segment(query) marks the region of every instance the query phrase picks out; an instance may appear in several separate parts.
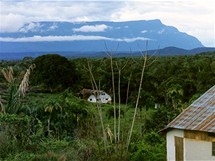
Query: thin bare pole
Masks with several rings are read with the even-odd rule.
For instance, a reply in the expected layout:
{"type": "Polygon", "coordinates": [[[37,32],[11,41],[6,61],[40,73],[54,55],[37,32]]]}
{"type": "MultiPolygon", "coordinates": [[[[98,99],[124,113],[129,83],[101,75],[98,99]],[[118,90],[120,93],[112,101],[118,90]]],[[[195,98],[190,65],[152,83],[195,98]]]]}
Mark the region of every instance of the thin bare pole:
{"type": "Polygon", "coordinates": [[[117,132],[118,136],[118,144],[120,141],[120,130],[121,126],[120,128],[121,124],[121,116],[120,118],[121,114],[121,71],[126,67],[128,60],[123,67],[119,66],[117,62],[116,61],[116,65],[118,72],[118,134],[117,132]]]}
{"type": "Polygon", "coordinates": [[[118,67],[118,142],[120,142],[120,123],[121,125],[120,121],[121,117],[120,119],[121,109],[121,99],[120,86],[121,80],[120,79],[121,75],[121,71],[118,67]]]}
{"type": "Polygon", "coordinates": [[[129,148],[130,142],[132,134],[135,121],[137,113],[139,101],[141,91],[142,87],[143,78],[145,70],[147,59],[147,51],[144,57],[144,62],[142,68],[140,83],[139,85],[138,94],[136,102],[135,109],[132,122],[131,127],[129,133],[129,135],[127,141],[127,151],[129,148]]]}
{"type": "Polygon", "coordinates": [[[129,91],[130,89],[130,83],[132,75],[132,72],[131,72],[129,77],[127,89],[126,98],[126,106],[128,102],[129,91]]]}
{"type": "MultiPolygon", "coordinates": [[[[98,103],[96,104],[99,115],[100,120],[102,128],[104,140],[105,152],[107,156],[107,151],[108,153],[107,148],[107,143],[108,145],[107,141],[107,137],[104,126],[102,114],[101,109],[101,105],[102,104],[98,103]]],[[[95,80],[94,76],[92,72],[92,68],[89,63],[89,61],[87,61],[88,69],[89,72],[92,79],[94,85],[96,89],[97,92],[99,89],[95,80]]],[[[95,94],[98,95],[98,93],[95,94]]]]}
{"type": "Polygon", "coordinates": [[[116,144],[117,139],[117,135],[116,124],[116,101],[115,90],[115,86],[114,79],[115,81],[114,75],[113,60],[112,56],[112,52],[109,51],[107,47],[106,42],[105,45],[107,52],[108,57],[109,55],[111,68],[112,80],[113,95],[113,101],[114,115],[114,140],[116,144]]]}

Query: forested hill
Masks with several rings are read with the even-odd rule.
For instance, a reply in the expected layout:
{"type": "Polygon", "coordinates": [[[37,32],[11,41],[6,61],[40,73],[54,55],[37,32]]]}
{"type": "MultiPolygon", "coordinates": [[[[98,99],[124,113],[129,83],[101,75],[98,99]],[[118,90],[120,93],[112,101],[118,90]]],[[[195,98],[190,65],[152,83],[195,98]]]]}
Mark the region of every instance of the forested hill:
{"type": "MultiPolygon", "coordinates": [[[[0,60],[20,60],[24,58],[25,57],[30,57],[34,58],[41,55],[46,54],[52,53],[56,53],[69,58],[81,58],[85,57],[86,58],[95,57],[99,58],[100,57],[107,57],[107,51],[99,52],[70,52],[62,51],[58,52],[54,51],[50,52],[19,52],[15,53],[1,52],[0,50],[0,60]]],[[[165,56],[184,55],[190,55],[202,53],[206,52],[210,52],[215,51],[215,48],[203,47],[199,48],[195,48],[191,50],[181,49],[183,48],[171,47],[167,47],[162,49],[151,50],[147,51],[149,55],[153,55],[152,54],[161,56],[165,56]]],[[[140,55],[144,52],[145,53],[146,51],[142,50],[144,51],[138,52],[134,52],[130,51],[124,52],[114,52],[112,53],[114,57],[131,57],[142,56],[140,55]]]]}

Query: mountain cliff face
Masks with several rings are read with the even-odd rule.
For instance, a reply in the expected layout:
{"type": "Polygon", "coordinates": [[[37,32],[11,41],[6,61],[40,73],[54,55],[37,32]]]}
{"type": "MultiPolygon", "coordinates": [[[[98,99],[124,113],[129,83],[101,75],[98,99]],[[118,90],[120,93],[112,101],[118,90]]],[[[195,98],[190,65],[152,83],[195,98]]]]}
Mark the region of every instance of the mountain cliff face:
{"type": "Polygon", "coordinates": [[[181,32],[176,28],[162,24],[160,20],[141,20],[139,21],[115,22],[100,21],[75,23],[69,22],[34,22],[26,24],[16,32],[10,33],[4,33],[0,32],[0,52],[35,52],[44,51],[42,52],[73,51],[88,52],[92,51],[96,52],[109,50],[126,51],[136,51],[145,50],[147,45],[147,50],[163,48],[171,46],[186,49],[191,49],[200,47],[204,47],[198,39],[190,35],[181,32]]]}

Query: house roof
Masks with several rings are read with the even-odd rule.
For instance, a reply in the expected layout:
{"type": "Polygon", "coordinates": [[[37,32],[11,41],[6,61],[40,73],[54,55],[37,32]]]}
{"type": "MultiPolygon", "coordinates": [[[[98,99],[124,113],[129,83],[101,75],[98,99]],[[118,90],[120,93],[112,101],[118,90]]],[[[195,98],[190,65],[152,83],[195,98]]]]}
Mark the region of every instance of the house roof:
{"type": "Polygon", "coordinates": [[[180,114],[171,122],[170,122],[164,130],[170,129],[172,128],[189,130],[202,131],[206,132],[210,132],[215,133],[215,85],[212,87],[196,100],[187,108],[180,114]]]}

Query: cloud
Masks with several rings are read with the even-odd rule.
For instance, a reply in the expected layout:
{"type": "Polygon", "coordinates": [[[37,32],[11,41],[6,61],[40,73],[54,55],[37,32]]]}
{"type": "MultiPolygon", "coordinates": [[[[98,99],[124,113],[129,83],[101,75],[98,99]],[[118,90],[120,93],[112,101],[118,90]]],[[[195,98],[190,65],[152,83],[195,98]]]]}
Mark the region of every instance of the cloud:
{"type": "Polygon", "coordinates": [[[126,42],[132,42],[140,40],[151,40],[151,39],[143,37],[127,38],[110,38],[102,36],[87,36],[81,35],[63,36],[40,36],[36,35],[38,36],[26,37],[18,38],[4,37],[0,37],[0,42],[35,42],[52,41],[77,41],[94,40],[107,40],[111,41],[126,42]]]}
{"type": "Polygon", "coordinates": [[[215,20],[214,18],[215,14],[215,1],[210,0],[200,1],[193,0],[185,1],[173,1],[169,0],[165,1],[163,0],[149,1],[143,0],[145,1],[126,1],[124,6],[111,15],[113,21],[122,20],[120,21],[137,20],[142,19],[144,20],[159,19],[166,25],[172,26],[176,27],[179,31],[187,33],[198,38],[203,44],[203,45],[208,46],[215,47],[215,39],[214,41],[215,34],[214,30],[215,20]]]}
{"type": "Polygon", "coordinates": [[[53,23],[53,25],[49,27],[48,31],[49,29],[49,31],[57,29],[58,27],[57,23],[53,23]]]}
{"type": "Polygon", "coordinates": [[[26,26],[25,26],[18,30],[21,32],[25,32],[24,33],[31,31],[29,32],[33,32],[42,31],[40,30],[43,25],[41,25],[41,24],[37,22],[38,23],[31,22],[31,23],[26,26]]]}
{"type": "Polygon", "coordinates": [[[62,1],[58,0],[53,1],[49,0],[44,1],[40,0],[29,1],[25,0],[18,0],[17,2],[14,0],[5,0],[0,2],[1,9],[0,12],[0,32],[16,32],[27,23],[43,21],[67,21],[71,22],[84,21],[118,21],[141,20],[159,19],[166,25],[174,26],[180,30],[196,37],[206,46],[215,46],[214,36],[214,26],[215,22],[214,18],[215,14],[215,0],[210,0],[199,1],[197,0],[182,0],[178,1],[168,0],[160,0],[150,1],[146,0],[132,1],[133,0],[125,1],[94,1],[86,0],[80,1],[66,0],[62,1]]]}
{"type": "Polygon", "coordinates": [[[140,32],[143,33],[143,34],[149,32],[147,30],[144,30],[140,32]]]}
{"type": "Polygon", "coordinates": [[[133,42],[141,40],[143,41],[150,40],[148,41],[153,40],[148,38],[142,37],[135,37],[133,38],[128,38],[116,39],[113,40],[117,41],[122,41],[129,42],[133,42]]]}
{"type": "Polygon", "coordinates": [[[25,16],[15,14],[11,13],[10,13],[6,15],[0,15],[0,32],[15,32],[19,30],[23,25],[26,21],[27,23],[25,16]]]}
{"type": "Polygon", "coordinates": [[[107,29],[112,27],[110,27],[104,24],[100,24],[102,25],[86,25],[79,28],[74,28],[73,31],[76,32],[103,32],[107,29]]]}
{"type": "Polygon", "coordinates": [[[165,31],[165,29],[162,29],[158,31],[158,34],[163,34],[165,31]]]}
{"type": "Polygon", "coordinates": [[[43,21],[66,21],[70,22],[85,21],[95,21],[102,20],[106,21],[110,20],[109,14],[114,12],[124,4],[124,2],[112,2],[104,1],[106,2],[94,1],[41,1],[20,1],[16,2],[8,1],[1,1],[0,4],[1,8],[0,13],[0,22],[1,20],[0,26],[1,32],[15,32],[19,30],[23,26],[27,23],[43,21]]]}

